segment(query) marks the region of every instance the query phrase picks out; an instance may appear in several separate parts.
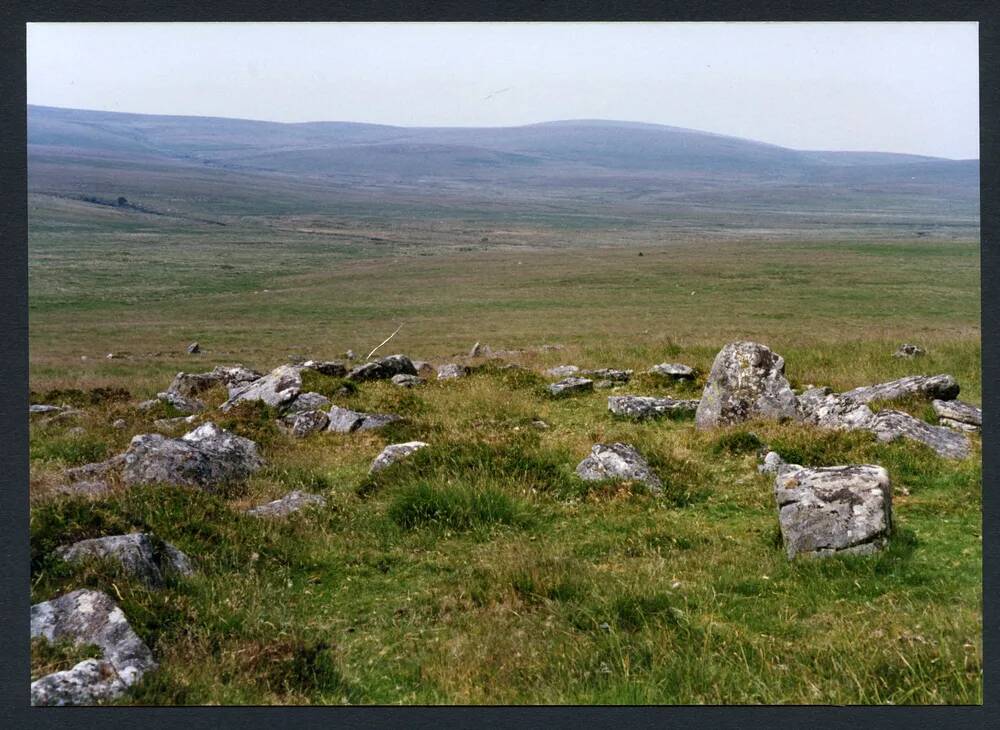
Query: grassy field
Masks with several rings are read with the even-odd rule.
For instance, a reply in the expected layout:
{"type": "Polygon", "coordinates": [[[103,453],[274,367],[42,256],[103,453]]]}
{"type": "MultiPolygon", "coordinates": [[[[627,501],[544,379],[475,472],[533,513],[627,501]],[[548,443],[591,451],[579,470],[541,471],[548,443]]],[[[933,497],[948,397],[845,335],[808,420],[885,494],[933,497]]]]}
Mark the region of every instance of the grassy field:
{"type": "MultiPolygon", "coordinates": [[[[792,385],[827,384],[839,390],[910,374],[950,372],[961,382],[963,400],[981,403],[978,242],[940,238],[797,239],[774,235],[686,237],[656,225],[581,227],[473,220],[290,219],[217,227],[74,208],[75,203],[35,197],[30,222],[30,373],[34,399],[61,398],[85,407],[77,421],[31,425],[32,601],[91,585],[114,597],[161,664],[124,703],[982,703],[981,460],[977,436],[973,457],[954,463],[912,444],[880,444],[867,434],[836,434],[760,422],[706,434],[684,420],[637,424],[614,420],[606,410],[606,391],[557,401],[548,397],[538,370],[558,363],[644,369],[668,359],[708,371],[715,353],[730,339],[757,339],[784,355],[792,385]],[[240,362],[266,371],[294,356],[335,358],[349,348],[364,354],[403,323],[387,350],[442,364],[480,340],[497,349],[563,345],[511,358],[530,369],[518,374],[484,363],[471,377],[405,390],[374,382],[334,401],[356,409],[398,413],[408,420],[382,432],[293,439],[275,429],[272,413],[251,407],[212,419],[259,442],[268,466],[246,484],[211,494],[168,486],[121,489],[101,500],[54,498],[50,489],[64,468],[122,452],[132,435],[152,431],[151,419],[133,406],[166,386],[175,373],[240,362]],[[876,557],[788,561],[781,547],[770,480],[756,473],[756,451],[762,443],[803,464],[878,463],[893,477],[896,532],[890,548],[876,557]],[[152,532],[190,554],[199,574],[154,592],[100,564],[73,568],[53,557],[52,549],[69,541],[139,529],[152,532]],[[584,486],[572,473],[593,442],[630,442],[648,457],[667,487],[660,498],[625,485],[584,486]],[[258,520],[240,511],[293,489],[321,493],[328,505],[287,520],[258,520]],[[432,446],[371,480],[367,466],[385,444],[415,437],[432,446]],[[902,341],[929,349],[920,361],[899,361],[890,355],[902,341]],[[128,389],[128,396],[101,398],[98,387],[128,389]],[[203,355],[184,354],[191,340],[201,342],[203,355]]],[[[623,392],[698,397],[701,383],[674,387],[639,374],[623,392]]],[[[52,671],[79,658],[59,647],[36,651],[33,671],[52,671]]],[[[315,377],[312,386],[333,394],[339,382],[315,377]]],[[[903,406],[923,418],[927,406],[912,401],[903,406]]]]}

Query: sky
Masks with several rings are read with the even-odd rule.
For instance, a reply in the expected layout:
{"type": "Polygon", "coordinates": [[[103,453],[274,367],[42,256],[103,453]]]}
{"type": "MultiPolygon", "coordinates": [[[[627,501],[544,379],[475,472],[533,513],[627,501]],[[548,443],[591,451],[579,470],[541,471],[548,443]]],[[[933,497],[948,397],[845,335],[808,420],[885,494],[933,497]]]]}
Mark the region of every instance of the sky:
{"type": "Polygon", "coordinates": [[[977,23],[648,23],[75,23],[27,24],[27,95],[29,104],[125,112],[230,117],[284,122],[351,121],[413,126],[508,126],[566,119],[608,119],[666,124],[758,140],[797,149],[886,151],[960,158],[979,157],[977,23]]]}

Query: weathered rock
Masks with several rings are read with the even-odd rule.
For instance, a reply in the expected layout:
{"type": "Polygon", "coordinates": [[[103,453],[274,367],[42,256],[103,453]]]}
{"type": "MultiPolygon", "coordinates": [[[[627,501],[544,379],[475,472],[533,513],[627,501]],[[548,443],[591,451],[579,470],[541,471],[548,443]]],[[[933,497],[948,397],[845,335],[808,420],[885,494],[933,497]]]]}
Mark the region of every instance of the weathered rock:
{"type": "Polygon", "coordinates": [[[594,389],[611,389],[621,385],[621,384],[611,380],[599,380],[594,382],[594,389]]]}
{"type": "Polygon", "coordinates": [[[325,430],[329,423],[329,418],[327,413],[320,410],[314,410],[302,412],[292,412],[283,417],[282,422],[293,436],[301,438],[313,433],[325,430]]]}
{"type": "Polygon", "coordinates": [[[777,452],[770,451],[764,456],[763,463],[758,466],[758,471],[763,474],[778,474],[781,469],[787,465],[777,452]]]}
{"type": "Polygon", "coordinates": [[[544,372],[548,376],[558,378],[563,378],[576,375],[580,372],[580,368],[574,365],[561,365],[549,369],[544,372]]]}
{"type": "Polygon", "coordinates": [[[889,442],[904,438],[917,441],[926,445],[944,458],[961,459],[969,455],[971,446],[966,436],[947,427],[933,426],[900,411],[886,410],[875,414],[869,427],[881,442],[889,442]]]}
{"type": "Polygon", "coordinates": [[[746,341],[727,344],[716,356],[696,413],[696,428],[705,429],[738,423],[755,418],[781,421],[799,418],[798,400],[784,375],[784,359],[763,345],[746,341]]]}
{"type": "Polygon", "coordinates": [[[194,414],[205,410],[206,406],[203,402],[197,399],[185,396],[177,392],[168,390],[157,394],[157,399],[162,402],[170,406],[180,413],[189,414],[194,414]]]}
{"type": "Polygon", "coordinates": [[[237,386],[252,382],[261,378],[263,374],[259,372],[245,367],[241,365],[233,366],[217,366],[212,370],[210,374],[218,377],[228,386],[237,386]]]}
{"type": "Polygon", "coordinates": [[[583,376],[591,378],[597,378],[620,383],[628,383],[633,373],[633,370],[621,370],[609,368],[601,368],[599,369],[583,370],[578,373],[583,376]]]}
{"type": "Polygon", "coordinates": [[[196,354],[200,353],[200,346],[198,342],[192,342],[187,348],[187,354],[196,354]]]}
{"type": "Polygon", "coordinates": [[[953,376],[945,374],[933,376],[909,376],[884,383],[856,388],[840,395],[860,403],[869,403],[876,400],[885,401],[891,401],[919,395],[928,399],[938,399],[946,401],[956,399],[961,388],[953,376]]]}
{"type": "Polygon", "coordinates": [[[410,388],[424,383],[425,381],[418,376],[405,374],[397,374],[391,378],[391,382],[399,387],[410,388]]]}
{"type": "Polygon", "coordinates": [[[682,364],[666,362],[652,366],[649,370],[649,373],[676,380],[690,380],[695,378],[695,371],[690,367],[682,364]]]}
{"type": "Polygon", "coordinates": [[[437,368],[437,379],[439,380],[459,378],[467,376],[469,372],[468,367],[458,364],[450,363],[441,366],[437,368]]]}
{"type": "Polygon", "coordinates": [[[867,405],[841,394],[833,394],[829,388],[813,388],[803,393],[799,398],[799,405],[805,422],[819,427],[838,430],[846,430],[865,429],[870,427],[874,414],[867,405]]]}
{"type": "Polygon", "coordinates": [[[531,422],[531,425],[535,428],[541,430],[546,430],[549,428],[549,424],[544,421],[545,420],[537,419],[531,422]]]}
{"type": "Polygon", "coordinates": [[[305,368],[314,370],[324,375],[335,377],[344,377],[347,373],[347,369],[345,363],[341,361],[323,361],[307,360],[301,366],[305,368]]]}
{"type": "Polygon", "coordinates": [[[97,497],[105,495],[112,490],[111,485],[104,481],[92,480],[77,480],[69,483],[56,486],[53,490],[57,493],[66,495],[92,497],[97,497]]]}
{"type": "Polygon", "coordinates": [[[225,382],[221,376],[213,371],[209,373],[191,373],[179,372],[170,384],[167,390],[191,398],[201,393],[225,382]]]}
{"type": "Polygon", "coordinates": [[[577,465],[576,472],[585,481],[596,481],[615,479],[640,482],[646,485],[652,492],[657,493],[662,490],[662,483],[659,477],[654,474],[646,460],[630,445],[619,443],[595,444],[592,448],[590,455],[577,465]]]}
{"type": "Polygon", "coordinates": [[[262,401],[269,406],[280,407],[295,399],[300,393],[302,386],[302,380],[299,366],[283,365],[271,371],[268,375],[240,386],[231,392],[230,398],[220,407],[223,412],[227,411],[239,402],[262,401]]]}
{"type": "Polygon", "coordinates": [[[353,381],[363,381],[389,379],[396,374],[403,374],[418,375],[417,371],[412,361],[404,355],[396,354],[371,362],[356,367],[347,374],[346,378],[353,381]]]}
{"type": "Polygon", "coordinates": [[[608,409],[613,415],[636,420],[641,420],[666,415],[695,413],[700,401],[691,399],[683,399],[679,400],[665,397],[623,395],[621,396],[609,396],[608,401],[608,409]]]}
{"type": "Polygon", "coordinates": [[[47,414],[54,413],[60,413],[68,409],[63,406],[59,406],[43,404],[33,404],[29,406],[29,415],[47,414]]]}
{"type": "Polygon", "coordinates": [[[337,406],[333,406],[328,413],[329,424],[327,430],[331,432],[344,433],[350,433],[356,430],[360,427],[366,416],[366,414],[337,406]]]}
{"type": "Polygon", "coordinates": [[[285,413],[302,413],[319,410],[324,410],[330,407],[331,401],[325,396],[319,393],[310,392],[301,393],[285,407],[285,413]]]}
{"type": "Polygon", "coordinates": [[[555,396],[569,395],[593,390],[593,381],[585,378],[575,377],[568,377],[556,383],[550,384],[548,388],[550,393],[555,396]]]}
{"type": "Polygon", "coordinates": [[[184,553],[169,543],[159,543],[146,533],[134,533],[85,540],[56,549],[56,555],[68,562],[77,562],[89,559],[110,558],[119,563],[127,574],[140,580],[150,587],[161,587],[169,575],[186,576],[193,574],[191,562],[184,553]]]}
{"type": "Polygon", "coordinates": [[[779,471],[774,484],[774,491],[779,513],[780,528],[789,559],[801,554],[822,556],[837,553],[869,554],[884,547],[891,531],[891,487],[888,473],[884,468],[874,465],[857,465],[816,468],[806,468],[795,465],[784,465],[779,471]]]}
{"type": "Polygon", "coordinates": [[[159,429],[169,431],[185,425],[190,425],[199,417],[195,415],[161,419],[156,419],[154,422],[154,426],[159,429]]]}
{"type": "Polygon", "coordinates": [[[900,358],[906,358],[910,359],[925,355],[926,351],[922,348],[916,345],[910,344],[902,344],[893,355],[893,357],[900,358]]]}
{"type": "Polygon", "coordinates": [[[378,472],[399,461],[411,455],[420,449],[429,445],[427,443],[419,441],[413,441],[396,444],[391,444],[385,447],[381,453],[373,460],[369,472],[370,474],[378,472]]]}
{"type": "Polygon", "coordinates": [[[435,378],[437,374],[437,370],[431,363],[420,360],[414,360],[412,363],[418,376],[425,378],[435,378]]]}
{"type": "Polygon", "coordinates": [[[87,464],[81,466],[68,469],[63,473],[68,481],[86,480],[96,480],[106,477],[124,464],[124,455],[117,455],[105,461],[87,464]]]}
{"type": "Polygon", "coordinates": [[[120,418],[112,421],[111,425],[113,429],[118,430],[126,430],[128,426],[128,422],[124,419],[120,418]]]}
{"type": "Polygon", "coordinates": [[[263,465],[254,442],[221,429],[209,421],[178,439],[167,438],[159,434],[145,434],[134,436],[124,456],[123,479],[127,485],[161,483],[193,486],[210,489],[220,485],[244,480],[263,465]]]}
{"type": "Polygon", "coordinates": [[[50,642],[70,640],[78,644],[94,645],[102,651],[102,659],[81,662],[69,670],[48,675],[31,684],[31,705],[80,705],[93,704],[118,697],[139,681],[145,672],[155,669],[157,665],[149,649],[133,631],[120,608],[106,594],[90,590],[78,590],[31,607],[30,633],[32,638],[43,637],[50,642]]]}
{"type": "Polygon", "coordinates": [[[322,496],[296,490],[289,493],[281,498],[248,510],[246,514],[262,517],[275,517],[286,516],[294,512],[298,512],[308,507],[324,507],[327,501],[322,496]]]}
{"type": "Polygon", "coordinates": [[[392,414],[368,414],[366,413],[361,423],[356,430],[376,430],[384,427],[392,423],[398,422],[403,420],[400,416],[392,414]]]}
{"type": "Polygon", "coordinates": [[[946,401],[936,399],[932,401],[932,406],[939,418],[939,422],[943,425],[968,431],[980,431],[982,424],[982,413],[981,409],[967,403],[958,400],[946,401]]]}

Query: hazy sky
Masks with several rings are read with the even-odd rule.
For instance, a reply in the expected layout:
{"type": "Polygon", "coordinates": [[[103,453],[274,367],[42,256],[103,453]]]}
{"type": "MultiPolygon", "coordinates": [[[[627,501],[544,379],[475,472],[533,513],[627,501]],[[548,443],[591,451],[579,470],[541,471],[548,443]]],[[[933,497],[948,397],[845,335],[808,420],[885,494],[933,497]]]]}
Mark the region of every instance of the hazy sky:
{"type": "Polygon", "coordinates": [[[662,123],[749,138],[800,149],[880,150],[965,158],[978,157],[978,26],[974,23],[256,23],[68,24],[28,24],[27,96],[30,104],[145,113],[223,116],[276,121],[356,121],[415,126],[506,126],[562,119],[595,118],[662,123]]]}

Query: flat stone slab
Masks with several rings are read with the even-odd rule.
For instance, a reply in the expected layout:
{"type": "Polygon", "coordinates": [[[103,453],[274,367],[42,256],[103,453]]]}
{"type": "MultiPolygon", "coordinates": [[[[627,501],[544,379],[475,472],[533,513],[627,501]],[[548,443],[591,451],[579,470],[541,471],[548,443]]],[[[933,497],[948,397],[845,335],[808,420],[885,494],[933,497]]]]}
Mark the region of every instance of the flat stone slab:
{"type": "Polygon", "coordinates": [[[891,401],[919,395],[928,399],[953,400],[958,396],[961,388],[953,376],[946,374],[932,376],[909,376],[895,380],[869,386],[860,387],[843,393],[842,397],[861,403],[869,403],[876,400],[891,401]]]}
{"type": "Polygon", "coordinates": [[[887,471],[878,465],[857,465],[814,468],[807,468],[796,465],[779,465],[774,484],[774,492],[779,512],[780,529],[789,559],[801,554],[824,556],[843,553],[870,554],[886,546],[892,528],[890,479],[887,471]]]}
{"type": "Polygon", "coordinates": [[[691,414],[695,412],[699,404],[699,400],[683,399],[679,400],[665,397],[621,395],[608,397],[608,410],[614,415],[635,420],[642,420],[676,414],[691,414]]]}
{"type": "Polygon", "coordinates": [[[328,413],[329,423],[327,430],[331,432],[342,433],[350,433],[360,430],[375,430],[403,419],[399,416],[391,414],[373,414],[354,411],[334,405],[328,413]]]}
{"type": "Polygon", "coordinates": [[[278,499],[247,510],[247,514],[260,517],[277,517],[286,516],[292,513],[300,511],[308,507],[322,507],[326,505],[326,500],[322,496],[297,490],[289,493],[278,499]]]}
{"type": "Polygon", "coordinates": [[[154,540],[151,535],[142,532],[84,540],[57,549],[56,554],[66,562],[78,562],[90,559],[110,558],[119,563],[127,574],[140,580],[150,587],[162,587],[169,575],[188,576],[194,572],[189,557],[171,544],[154,540]]]}
{"type": "Polygon", "coordinates": [[[46,404],[33,404],[29,406],[29,415],[49,414],[54,413],[60,413],[68,409],[66,407],[46,404]]]}
{"type": "Polygon", "coordinates": [[[932,406],[940,421],[944,425],[970,431],[980,431],[982,424],[982,413],[981,409],[970,404],[957,400],[945,401],[937,399],[932,401],[932,406]]]}
{"type": "Polygon", "coordinates": [[[231,388],[229,399],[219,407],[224,413],[240,402],[261,401],[272,407],[281,407],[294,400],[300,393],[302,386],[300,367],[293,365],[281,365],[263,377],[231,388]]]}
{"type": "Polygon", "coordinates": [[[652,374],[677,380],[690,380],[694,379],[695,375],[694,369],[686,365],[675,363],[668,363],[664,362],[653,366],[647,371],[652,374]]]}
{"type": "Polygon", "coordinates": [[[376,473],[399,461],[408,457],[420,449],[429,445],[427,443],[419,441],[412,441],[401,443],[388,445],[383,450],[373,461],[370,468],[369,473],[376,473]]]}
{"type": "Polygon", "coordinates": [[[549,385],[548,389],[551,394],[555,396],[560,396],[592,391],[594,384],[592,380],[580,377],[567,377],[560,381],[549,385]]]}
{"type": "Polygon", "coordinates": [[[597,369],[585,370],[580,371],[579,375],[594,378],[611,381],[617,383],[628,383],[634,371],[630,370],[622,370],[610,368],[601,368],[597,369]]]}
{"type": "Polygon", "coordinates": [[[889,442],[904,438],[923,443],[945,458],[960,459],[967,457],[971,451],[971,444],[964,434],[946,427],[930,425],[901,411],[887,410],[876,413],[869,428],[881,442],[889,442]]]}
{"type": "Polygon", "coordinates": [[[43,637],[50,642],[70,640],[79,645],[95,645],[102,651],[101,660],[90,659],[76,665],[72,669],[47,675],[31,683],[31,705],[89,705],[116,698],[139,681],[145,672],[152,670],[157,666],[148,647],[134,632],[117,604],[106,594],[91,590],[78,590],[31,607],[30,638],[43,637]]]}
{"type": "Polygon", "coordinates": [[[654,493],[662,492],[662,481],[653,472],[648,463],[633,446],[617,442],[609,444],[596,444],[592,447],[590,455],[578,464],[576,474],[586,481],[599,481],[611,479],[642,482],[654,493]]]}

